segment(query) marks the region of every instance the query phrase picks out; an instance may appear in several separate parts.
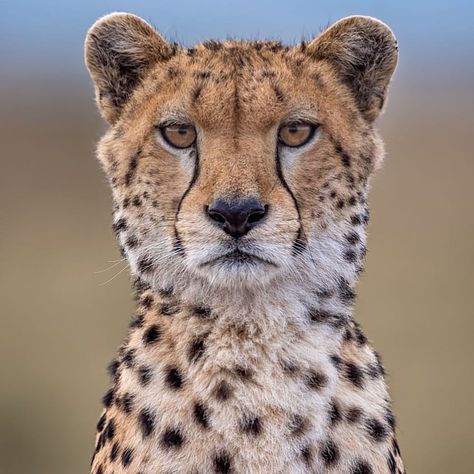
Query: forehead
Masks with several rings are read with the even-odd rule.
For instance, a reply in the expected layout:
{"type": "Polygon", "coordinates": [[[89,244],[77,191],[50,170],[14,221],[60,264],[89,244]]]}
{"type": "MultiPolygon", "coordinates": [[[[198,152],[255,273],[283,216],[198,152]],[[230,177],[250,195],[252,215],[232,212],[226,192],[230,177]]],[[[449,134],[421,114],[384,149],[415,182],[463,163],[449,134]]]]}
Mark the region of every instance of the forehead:
{"type": "Polygon", "coordinates": [[[159,64],[147,79],[148,88],[153,91],[154,101],[162,115],[178,116],[182,114],[195,120],[203,127],[210,128],[228,123],[261,128],[270,127],[283,118],[313,118],[318,112],[318,97],[322,92],[321,75],[314,63],[308,59],[301,47],[286,47],[274,42],[209,42],[190,49],[181,51],[165,65],[159,64]]]}

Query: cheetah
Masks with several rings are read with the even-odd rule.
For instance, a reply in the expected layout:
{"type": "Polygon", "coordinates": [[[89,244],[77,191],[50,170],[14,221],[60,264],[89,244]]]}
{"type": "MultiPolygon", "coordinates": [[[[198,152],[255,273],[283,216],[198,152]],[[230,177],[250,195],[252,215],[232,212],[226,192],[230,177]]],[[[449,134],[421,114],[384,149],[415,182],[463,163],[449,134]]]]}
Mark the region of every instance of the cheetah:
{"type": "Polygon", "coordinates": [[[288,46],[276,41],[210,40],[190,48],[167,42],[151,25],[133,14],[115,13],[99,19],[89,30],[85,45],[85,61],[95,87],[98,109],[110,126],[98,146],[98,157],[112,188],[114,228],[124,257],[128,260],[136,293],[137,309],[124,342],[108,369],[113,383],[103,398],[104,409],[98,423],[92,474],[202,474],[223,473],[274,474],[345,473],[350,474],[405,473],[395,433],[395,421],[380,359],[352,315],[356,284],[366,254],[367,196],[371,177],[381,162],[385,151],[373,124],[381,112],[398,58],[398,46],[392,31],[382,22],[365,16],[343,18],[310,41],[288,46]]]}

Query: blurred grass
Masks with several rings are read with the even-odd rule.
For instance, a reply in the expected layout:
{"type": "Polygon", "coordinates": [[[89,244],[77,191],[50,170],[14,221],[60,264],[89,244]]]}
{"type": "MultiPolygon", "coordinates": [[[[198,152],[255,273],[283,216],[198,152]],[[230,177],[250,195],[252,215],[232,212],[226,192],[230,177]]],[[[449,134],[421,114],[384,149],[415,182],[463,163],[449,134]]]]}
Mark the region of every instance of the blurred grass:
{"type": "MultiPolygon", "coordinates": [[[[127,271],[103,286],[123,265],[102,273],[96,273],[120,258],[110,230],[111,210],[108,187],[92,152],[103,127],[94,108],[89,83],[70,80],[64,84],[26,79],[21,83],[10,83],[0,86],[0,134],[2,169],[0,176],[0,212],[1,320],[0,345],[2,349],[0,423],[0,473],[5,474],[71,474],[88,472],[96,422],[100,409],[100,397],[108,383],[105,368],[120,343],[133,310],[127,271]]],[[[474,197],[474,165],[472,130],[474,122],[474,97],[469,80],[453,88],[449,82],[429,86],[402,75],[393,87],[388,109],[380,124],[388,152],[385,165],[374,182],[367,268],[360,286],[357,315],[385,361],[399,423],[399,437],[409,473],[474,473],[472,456],[474,415],[471,408],[474,383],[472,376],[474,315],[473,293],[474,235],[473,209],[474,197]]]]}

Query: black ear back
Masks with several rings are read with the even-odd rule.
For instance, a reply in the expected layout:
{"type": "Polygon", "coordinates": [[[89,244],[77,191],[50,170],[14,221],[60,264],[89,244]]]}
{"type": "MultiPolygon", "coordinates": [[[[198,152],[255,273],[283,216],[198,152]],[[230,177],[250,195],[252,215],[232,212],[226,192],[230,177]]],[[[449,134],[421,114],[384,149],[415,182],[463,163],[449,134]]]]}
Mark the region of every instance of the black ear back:
{"type": "Polygon", "coordinates": [[[100,19],[92,26],[87,35],[85,45],[85,63],[95,84],[98,106],[103,116],[110,123],[114,123],[118,118],[123,107],[137,85],[156,62],[167,59],[174,54],[174,48],[163,39],[156,30],[143,20],[134,15],[126,13],[113,13],[100,19]]]}
{"type": "Polygon", "coordinates": [[[378,116],[381,110],[386,96],[388,85],[396,67],[398,59],[398,46],[394,34],[384,23],[371,17],[359,16],[352,16],[339,21],[324,31],[308,45],[307,51],[314,59],[327,61],[334,66],[344,83],[348,85],[353,92],[360,110],[367,120],[372,121],[378,116]]]}

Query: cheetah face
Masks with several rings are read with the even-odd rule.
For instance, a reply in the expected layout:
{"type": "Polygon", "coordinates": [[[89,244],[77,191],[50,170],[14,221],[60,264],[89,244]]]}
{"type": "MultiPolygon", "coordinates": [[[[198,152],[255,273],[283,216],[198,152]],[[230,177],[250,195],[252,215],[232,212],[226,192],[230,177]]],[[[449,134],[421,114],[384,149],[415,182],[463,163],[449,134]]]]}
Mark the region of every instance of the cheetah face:
{"type": "Polygon", "coordinates": [[[275,42],[208,42],[189,49],[168,43],[146,22],[130,14],[112,14],[98,21],[89,32],[86,43],[86,63],[95,84],[99,108],[111,127],[99,145],[99,157],[112,186],[115,205],[114,228],[134,273],[161,287],[187,277],[198,278],[218,286],[241,285],[266,285],[276,277],[305,279],[310,271],[322,282],[344,276],[349,279],[359,271],[364,251],[365,198],[369,178],[383,155],[381,144],[371,125],[380,112],[397,59],[397,46],[391,31],[382,23],[366,17],[351,17],[335,24],[310,43],[287,47],[275,42]]]}

